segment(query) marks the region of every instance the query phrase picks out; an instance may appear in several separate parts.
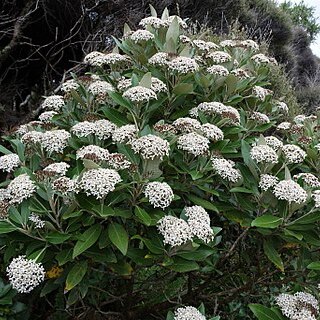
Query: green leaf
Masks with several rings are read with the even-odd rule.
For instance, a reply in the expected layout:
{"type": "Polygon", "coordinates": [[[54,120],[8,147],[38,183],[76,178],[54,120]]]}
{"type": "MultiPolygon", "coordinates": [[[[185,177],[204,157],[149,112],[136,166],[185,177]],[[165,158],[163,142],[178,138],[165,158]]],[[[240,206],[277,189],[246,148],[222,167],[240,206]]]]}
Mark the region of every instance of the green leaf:
{"type": "Polygon", "coordinates": [[[171,23],[167,31],[166,36],[166,42],[170,41],[172,39],[176,45],[180,33],[179,26],[178,18],[176,16],[171,23]]]}
{"type": "Polygon", "coordinates": [[[231,189],[230,188],[230,192],[244,193],[253,194],[254,192],[252,190],[244,188],[245,187],[235,187],[231,189]]]}
{"type": "Polygon", "coordinates": [[[87,266],[87,261],[82,261],[80,262],[75,264],[72,268],[68,274],[66,281],[65,290],[68,291],[69,291],[80,283],[85,275],[87,271],[88,265],[87,266]]]}
{"type": "Polygon", "coordinates": [[[53,233],[49,233],[45,238],[49,243],[56,244],[60,244],[64,242],[70,238],[72,236],[68,234],[64,234],[59,232],[51,232],[53,233]]]}
{"type": "Polygon", "coordinates": [[[279,254],[276,250],[273,244],[270,240],[264,240],[263,245],[264,252],[268,259],[278,268],[283,272],[284,271],[284,267],[283,262],[279,254]]]}
{"type": "Polygon", "coordinates": [[[313,262],[308,265],[307,268],[311,270],[320,270],[320,261],[316,261],[318,262],[313,262]]]}
{"type": "Polygon", "coordinates": [[[175,320],[175,317],[173,312],[171,311],[170,311],[167,313],[166,320],[175,320]]]}
{"type": "Polygon", "coordinates": [[[97,169],[101,167],[93,161],[89,159],[84,159],[82,160],[85,168],[88,169],[97,169]]]}
{"type": "Polygon", "coordinates": [[[18,227],[14,226],[9,223],[5,221],[0,221],[0,234],[4,234],[12,232],[18,229],[18,227]]]}
{"type": "Polygon", "coordinates": [[[189,94],[193,92],[193,84],[191,83],[179,83],[181,84],[177,84],[173,89],[173,93],[177,95],[189,94]]]}
{"type": "Polygon", "coordinates": [[[258,217],[252,221],[251,226],[255,227],[266,228],[276,228],[281,224],[283,220],[282,218],[271,215],[267,215],[268,214],[258,217]]]}
{"type": "Polygon", "coordinates": [[[85,231],[81,236],[81,240],[78,240],[74,248],[73,253],[73,259],[82,253],[94,244],[98,239],[102,230],[102,226],[99,224],[95,224],[85,231]]]}
{"type": "Polygon", "coordinates": [[[170,268],[170,269],[176,272],[182,273],[197,270],[199,269],[199,266],[197,262],[188,260],[185,260],[181,258],[176,257],[175,259],[174,257],[174,263],[168,267],[170,268]]]}
{"type": "Polygon", "coordinates": [[[190,201],[197,205],[201,206],[206,209],[209,210],[216,211],[214,212],[219,212],[215,205],[214,205],[210,202],[206,200],[190,194],[188,197],[190,201]]]}
{"type": "Polygon", "coordinates": [[[281,320],[275,312],[274,312],[270,309],[259,304],[249,304],[249,307],[256,317],[260,320],[281,320]]]}
{"type": "Polygon", "coordinates": [[[157,13],[154,7],[150,4],[149,3],[149,7],[151,12],[151,16],[156,17],[157,17],[157,13]]]}
{"type": "Polygon", "coordinates": [[[198,248],[198,249],[193,251],[179,252],[177,255],[182,258],[187,260],[196,261],[202,261],[204,260],[215,252],[214,250],[210,248],[206,249],[202,248],[198,248]]]}
{"type": "Polygon", "coordinates": [[[109,107],[106,107],[102,109],[102,110],[104,114],[110,121],[119,126],[125,125],[129,122],[128,121],[124,115],[124,114],[114,109],[109,107]]]}
{"type": "Polygon", "coordinates": [[[150,89],[151,87],[151,78],[152,80],[151,72],[147,72],[142,78],[139,83],[139,85],[143,87],[148,88],[150,89]]]}
{"type": "Polygon", "coordinates": [[[139,207],[136,207],[134,211],[138,219],[144,224],[150,227],[152,220],[149,214],[143,209],[139,207]]]}
{"type": "Polygon", "coordinates": [[[128,247],[129,238],[127,233],[123,226],[117,223],[110,223],[108,227],[108,234],[111,241],[121,252],[124,255],[126,255],[128,247]]]}
{"type": "Polygon", "coordinates": [[[12,154],[12,151],[8,150],[8,149],[1,145],[0,146],[0,153],[5,154],[5,155],[12,154]]]}

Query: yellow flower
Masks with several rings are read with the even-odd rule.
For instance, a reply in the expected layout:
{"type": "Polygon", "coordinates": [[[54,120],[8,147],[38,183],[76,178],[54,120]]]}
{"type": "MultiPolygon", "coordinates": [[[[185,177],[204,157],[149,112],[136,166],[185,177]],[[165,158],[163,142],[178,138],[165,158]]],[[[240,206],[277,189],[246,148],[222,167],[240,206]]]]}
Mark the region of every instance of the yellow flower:
{"type": "Polygon", "coordinates": [[[56,278],[60,277],[61,273],[62,275],[63,270],[64,269],[57,266],[53,266],[50,270],[46,272],[47,279],[48,278],[56,278]]]}

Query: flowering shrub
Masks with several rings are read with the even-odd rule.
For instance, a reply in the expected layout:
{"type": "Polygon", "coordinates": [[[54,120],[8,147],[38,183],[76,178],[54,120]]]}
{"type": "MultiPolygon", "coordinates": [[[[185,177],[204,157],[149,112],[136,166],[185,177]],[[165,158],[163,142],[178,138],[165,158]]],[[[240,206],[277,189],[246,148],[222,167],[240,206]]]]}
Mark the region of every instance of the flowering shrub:
{"type": "MultiPolygon", "coordinates": [[[[112,53],[91,52],[83,60],[91,71],[62,84],[62,94],[45,98],[39,120],[23,125],[13,134],[4,138],[13,151],[1,146],[0,169],[8,173],[0,191],[0,228],[3,258],[9,283],[19,292],[27,292],[42,297],[56,297],[70,316],[82,313],[88,317],[93,312],[128,319],[150,319],[171,309],[167,319],[205,319],[204,313],[191,306],[204,302],[213,319],[250,319],[247,304],[257,296],[266,302],[269,296],[266,287],[278,292],[291,283],[315,291],[314,281],[318,280],[320,238],[318,232],[320,198],[319,189],[319,125],[317,116],[288,118],[288,105],[273,93],[269,73],[277,61],[259,53],[259,46],[252,40],[230,40],[219,43],[190,38],[184,33],[185,21],[164,11],[160,20],[152,8],[153,16],[142,20],[141,25],[144,29],[132,31],[126,26],[124,35],[112,53]]],[[[257,314],[256,309],[263,306],[251,304],[251,309],[257,314]]],[[[282,308],[283,298],[276,302],[282,308]]]]}

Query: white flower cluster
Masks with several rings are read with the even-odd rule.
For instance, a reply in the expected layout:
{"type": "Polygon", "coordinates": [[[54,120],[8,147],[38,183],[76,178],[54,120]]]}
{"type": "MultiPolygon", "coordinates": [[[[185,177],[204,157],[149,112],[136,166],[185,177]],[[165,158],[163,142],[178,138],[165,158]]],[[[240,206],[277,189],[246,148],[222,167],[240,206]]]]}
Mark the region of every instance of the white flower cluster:
{"type": "Polygon", "coordinates": [[[192,234],[189,226],[187,222],[182,219],[172,216],[165,216],[159,220],[157,224],[157,228],[164,238],[164,244],[168,244],[172,246],[179,246],[191,240],[192,238],[192,234]]]}
{"type": "Polygon", "coordinates": [[[210,74],[221,76],[225,76],[229,75],[229,73],[228,69],[223,66],[219,65],[214,65],[212,66],[207,68],[207,72],[210,74]]]}
{"type": "Polygon", "coordinates": [[[314,188],[316,188],[320,187],[320,180],[314,175],[310,173],[300,173],[293,176],[294,180],[302,179],[304,182],[306,184],[314,188]]]}
{"type": "Polygon", "coordinates": [[[52,183],[52,189],[56,191],[60,192],[64,195],[65,195],[72,192],[78,192],[78,187],[77,180],[73,180],[67,177],[64,176],[54,180],[52,183]]]}
{"type": "Polygon", "coordinates": [[[242,41],[239,44],[239,46],[250,49],[254,51],[260,50],[259,49],[259,45],[254,41],[250,39],[242,41]]]}
{"type": "Polygon", "coordinates": [[[315,190],[312,194],[312,199],[313,199],[315,203],[315,207],[318,208],[320,207],[320,190],[315,190]]]}
{"type": "Polygon", "coordinates": [[[293,163],[302,163],[307,155],[305,151],[303,150],[298,146],[291,144],[285,144],[287,145],[283,145],[282,150],[286,159],[288,163],[292,164],[293,163]]]}
{"type": "Polygon", "coordinates": [[[127,169],[131,166],[131,162],[127,160],[126,156],[124,154],[118,153],[112,153],[108,155],[107,159],[107,163],[110,168],[116,170],[116,171],[121,170],[127,169]]]}
{"type": "Polygon", "coordinates": [[[289,204],[293,202],[299,204],[305,202],[307,198],[307,193],[299,184],[292,180],[283,180],[276,184],[273,191],[274,195],[280,200],[285,200],[289,202],[289,204]]]}
{"type": "Polygon", "coordinates": [[[268,57],[263,54],[260,53],[260,54],[253,55],[251,58],[251,61],[252,59],[255,63],[262,64],[266,64],[270,63],[270,61],[268,57]]]}
{"type": "Polygon", "coordinates": [[[205,137],[197,133],[193,132],[182,135],[178,138],[177,143],[177,148],[185,151],[195,156],[198,156],[207,154],[209,150],[209,145],[210,141],[205,137]]]}
{"type": "Polygon", "coordinates": [[[45,221],[42,220],[38,217],[40,216],[34,213],[31,213],[31,214],[28,219],[29,221],[33,222],[34,226],[36,229],[40,229],[44,228],[45,224],[45,221]]]}
{"type": "Polygon", "coordinates": [[[95,145],[87,145],[89,146],[84,146],[80,148],[80,149],[76,151],[76,159],[87,159],[95,161],[100,161],[107,160],[109,154],[108,150],[95,145]]]}
{"type": "Polygon", "coordinates": [[[274,150],[277,151],[282,148],[283,144],[283,142],[277,138],[273,136],[266,136],[268,137],[264,137],[266,144],[274,150]]]}
{"type": "Polygon", "coordinates": [[[189,43],[190,43],[193,41],[190,39],[191,38],[185,35],[180,35],[179,38],[180,42],[184,44],[189,43]]]}
{"type": "Polygon", "coordinates": [[[217,51],[213,52],[209,52],[211,53],[207,54],[207,58],[211,59],[214,62],[212,63],[219,64],[229,62],[232,60],[232,57],[227,53],[223,51],[217,51]]]}
{"type": "Polygon", "coordinates": [[[307,117],[306,115],[301,114],[296,116],[295,116],[293,120],[295,123],[299,124],[303,124],[307,117]]]}
{"type": "Polygon", "coordinates": [[[292,125],[290,122],[282,122],[275,128],[278,130],[283,130],[285,131],[290,129],[292,125]]]}
{"type": "Polygon", "coordinates": [[[279,101],[276,102],[276,108],[277,106],[278,110],[286,114],[288,113],[289,109],[286,103],[279,101]]]}
{"type": "Polygon", "coordinates": [[[220,176],[224,179],[234,183],[236,182],[242,177],[240,171],[234,168],[235,164],[233,161],[222,158],[211,157],[211,161],[212,161],[213,168],[217,173],[220,176]]]}
{"type": "Polygon", "coordinates": [[[139,22],[139,24],[140,26],[146,28],[148,26],[152,26],[154,29],[158,29],[162,27],[165,27],[166,25],[165,21],[161,20],[160,18],[154,17],[147,17],[143,19],[139,22]]]}
{"type": "Polygon", "coordinates": [[[233,75],[241,80],[247,79],[251,77],[250,76],[249,73],[245,70],[241,68],[238,68],[233,70],[229,73],[233,74],[233,75]]]}
{"type": "Polygon", "coordinates": [[[41,107],[44,109],[56,111],[60,111],[65,104],[63,97],[64,96],[57,95],[53,95],[48,97],[47,97],[42,104],[41,107]]]}
{"type": "Polygon", "coordinates": [[[160,160],[162,160],[164,156],[168,156],[169,154],[170,147],[169,142],[157,136],[151,134],[147,134],[149,135],[143,136],[135,140],[131,141],[131,146],[132,150],[136,153],[138,153],[141,155],[143,159],[151,159],[160,158],[160,160]]]}
{"type": "Polygon", "coordinates": [[[170,61],[170,59],[168,53],[164,52],[159,52],[155,54],[148,60],[149,64],[153,65],[162,66],[167,66],[170,61]]]}
{"type": "Polygon", "coordinates": [[[176,20],[177,18],[177,21],[180,27],[185,28],[187,28],[188,27],[185,21],[180,17],[176,15],[172,15],[174,16],[169,16],[165,21],[167,27],[169,27],[175,18],[176,20]]]}
{"type": "Polygon", "coordinates": [[[65,175],[70,166],[70,165],[64,162],[59,162],[57,163],[53,163],[44,168],[43,171],[49,173],[49,174],[60,175],[65,175]]]}
{"type": "Polygon", "coordinates": [[[255,146],[251,149],[250,154],[251,158],[257,162],[258,163],[263,162],[270,163],[274,163],[274,164],[278,163],[278,156],[274,149],[273,149],[267,145],[257,145],[259,146],[255,146]]]}
{"type": "Polygon", "coordinates": [[[21,137],[21,139],[22,143],[27,144],[36,144],[41,142],[43,134],[43,132],[35,131],[30,131],[26,133],[21,137]]]}
{"type": "Polygon", "coordinates": [[[146,30],[139,29],[132,33],[129,38],[135,43],[145,42],[146,41],[151,40],[155,38],[153,34],[150,31],[146,30]]]}
{"type": "Polygon", "coordinates": [[[151,80],[151,85],[150,89],[154,91],[156,93],[165,92],[167,91],[167,87],[165,83],[159,79],[154,77],[152,77],[151,80]]]}
{"type": "Polygon", "coordinates": [[[71,132],[77,136],[78,137],[86,137],[92,134],[93,134],[99,139],[108,139],[112,134],[116,128],[116,126],[108,120],[104,119],[103,119],[92,122],[86,121],[80,122],[75,125],[71,128],[71,132]]]}
{"type": "Polygon", "coordinates": [[[35,191],[36,187],[34,183],[31,179],[27,174],[22,174],[13,179],[9,184],[7,188],[8,196],[9,194],[10,203],[15,204],[19,204],[24,200],[31,197],[35,191]]]}
{"type": "Polygon", "coordinates": [[[36,260],[27,259],[26,256],[19,256],[13,259],[9,265],[6,270],[7,271],[7,275],[12,286],[15,289],[20,293],[28,293],[32,291],[36,287],[44,281],[45,275],[45,271],[42,264],[35,261],[36,260]]]}
{"type": "Polygon", "coordinates": [[[173,191],[172,189],[167,183],[163,182],[151,182],[147,184],[144,192],[149,201],[154,207],[155,208],[159,207],[163,209],[164,209],[170,205],[174,197],[173,191]]]}
{"type": "Polygon", "coordinates": [[[114,190],[116,184],[122,181],[120,176],[116,170],[110,169],[99,168],[97,169],[91,169],[83,173],[79,183],[79,187],[89,196],[92,195],[97,199],[101,199],[105,197],[108,193],[114,190]]]}
{"type": "Polygon", "coordinates": [[[20,160],[18,155],[16,154],[8,154],[6,155],[0,156],[0,170],[8,172],[14,171],[15,168],[19,167],[20,163],[20,160]]]}
{"type": "Polygon", "coordinates": [[[209,52],[209,51],[218,49],[219,47],[218,45],[214,43],[209,41],[199,40],[194,40],[193,43],[197,49],[201,50],[199,51],[209,52]]]}
{"type": "Polygon", "coordinates": [[[273,91],[264,88],[260,86],[254,86],[253,89],[253,95],[257,97],[259,100],[264,101],[268,95],[272,95],[273,93],[273,91]]]}
{"type": "Polygon", "coordinates": [[[112,140],[117,143],[126,143],[130,142],[137,137],[136,136],[136,135],[138,131],[135,125],[132,125],[128,124],[130,125],[125,125],[117,128],[113,131],[112,136],[112,140]]]}
{"type": "Polygon", "coordinates": [[[172,123],[172,124],[176,130],[182,133],[188,133],[193,132],[201,128],[201,123],[197,120],[190,118],[186,117],[184,118],[179,118],[172,123]]]}
{"type": "Polygon", "coordinates": [[[189,306],[185,306],[187,307],[182,307],[177,309],[174,313],[174,320],[206,320],[206,317],[199,312],[195,307],[189,306]]]}
{"type": "Polygon", "coordinates": [[[93,51],[86,55],[84,59],[84,63],[85,63],[91,66],[100,67],[104,65],[105,63],[104,58],[105,54],[102,53],[97,51],[93,51]]]}
{"type": "Polygon", "coordinates": [[[56,111],[46,111],[48,112],[44,112],[39,116],[39,120],[44,123],[50,123],[53,117],[54,116],[58,114],[56,111]]]}
{"type": "Polygon", "coordinates": [[[167,64],[169,69],[172,71],[183,74],[192,73],[198,71],[199,67],[199,66],[195,60],[191,58],[181,56],[175,58],[168,63],[167,64]]]}
{"type": "Polygon", "coordinates": [[[80,86],[74,79],[72,79],[65,81],[61,86],[61,91],[63,91],[65,93],[69,93],[73,90],[77,90],[80,86]]]}
{"type": "Polygon", "coordinates": [[[260,125],[270,123],[270,120],[268,116],[260,112],[253,112],[250,117],[249,119],[254,120],[260,125]]]}
{"type": "Polygon", "coordinates": [[[291,320],[316,320],[319,313],[319,305],[317,299],[312,295],[308,293],[302,292],[298,292],[293,295],[287,294],[280,294],[276,299],[276,303],[280,308],[283,314],[291,320]]]}
{"type": "Polygon", "coordinates": [[[275,186],[279,181],[280,180],[276,177],[268,174],[262,174],[260,177],[259,187],[264,191],[266,191],[271,188],[275,186]]]}
{"type": "Polygon", "coordinates": [[[90,92],[94,95],[102,96],[105,97],[108,92],[114,92],[114,88],[111,84],[106,81],[100,80],[96,81],[95,81],[89,85],[88,90],[90,92]]]}
{"type": "Polygon", "coordinates": [[[215,142],[218,141],[223,140],[224,138],[224,134],[222,130],[216,126],[212,124],[208,123],[201,125],[200,130],[203,135],[207,138],[215,142]]]}
{"type": "Polygon", "coordinates": [[[126,90],[123,94],[123,96],[133,102],[147,102],[152,99],[157,99],[157,97],[156,93],[152,90],[148,88],[141,86],[136,86],[126,90]]]}
{"type": "Polygon", "coordinates": [[[63,129],[59,130],[48,131],[44,132],[41,138],[41,142],[40,142],[43,149],[50,153],[54,152],[61,153],[62,153],[65,147],[67,147],[69,138],[72,137],[70,133],[63,129]]]}
{"type": "Polygon", "coordinates": [[[194,206],[185,208],[185,214],[188,218],[187,222],[190,228],[192,235],[193,236],[198,238],[202,240],[207,243],[208,243],[213,240],[214,236],[213,230],[210,226],[210,219],[209,215],[203,207],[196,205],[194,206]]]}
{"type": "Polygon", "coordinates": [[[132,85],[132,80],[127,78],[122,77],[118,82],[117,87],[118,90],[120,91],[124,91],[131,87],[132,85]]]}
{"type": "Polygon", "coordinates": [[[228,40],[224,40],[219,43],[220,47],[224,48],[227,47],[231,47],[229,48],[236,47],[238,45],[238,41],[234,40],[226,39],[228,40]]]}
{"type": "Polygon", "coordinates": [[[85,56],[84,60],[84,64],[85,63],[91,66],[97,67],[101,67],[105,65],[115,66],[116,65],[123,65],[127,64],[131,61],[130,60],[127,56],[119,54],[120,53],[111,53],[105,54],[100,52],[94,51],[85,56]]]}

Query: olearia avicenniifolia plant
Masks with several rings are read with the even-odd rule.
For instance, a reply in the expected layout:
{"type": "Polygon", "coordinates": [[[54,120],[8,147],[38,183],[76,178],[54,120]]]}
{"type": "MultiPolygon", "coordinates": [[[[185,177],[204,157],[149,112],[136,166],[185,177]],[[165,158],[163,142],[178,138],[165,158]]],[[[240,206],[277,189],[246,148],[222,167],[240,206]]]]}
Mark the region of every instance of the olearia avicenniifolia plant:
{"type": "Polygon", "coordinates": [[[168,314],[169,319],[205,319],[204,313],[190,306],[204,302],[212,319],[250,319],[249,302],[267,302],[270,297],[290,288],[292,284],[314,293],[319,276],[318,271],[320,185],[319,178],[319,117],[301,115],[289,120],[288,107],[282,97],[275,97],[268,76],[277,61],[260,53],[258,44],[251,40],[227,40],[216,43],[185,35],[186,22],[177,16],[170,16],[166,9],[159,19],[152,8],[152,16],[141,21],[139,30],[131,31],[126,25],[124,34],[111,53],[91,52],[83,58],[89,72],[62,83],[61,95],[47,96],[42,105],[44,111],[37,120],[20,126],[15,133],[4,138],[12,150],[1,146],[0,168],[9,173],[0,190],[0,228],[3,259],[9,282],[19,292],[45,297],[64,294],[66,313],[73,315],[93,309],[100,314],[107,312],[124,319],[151,319],[172,309],[181,308],[168,314]]]}

